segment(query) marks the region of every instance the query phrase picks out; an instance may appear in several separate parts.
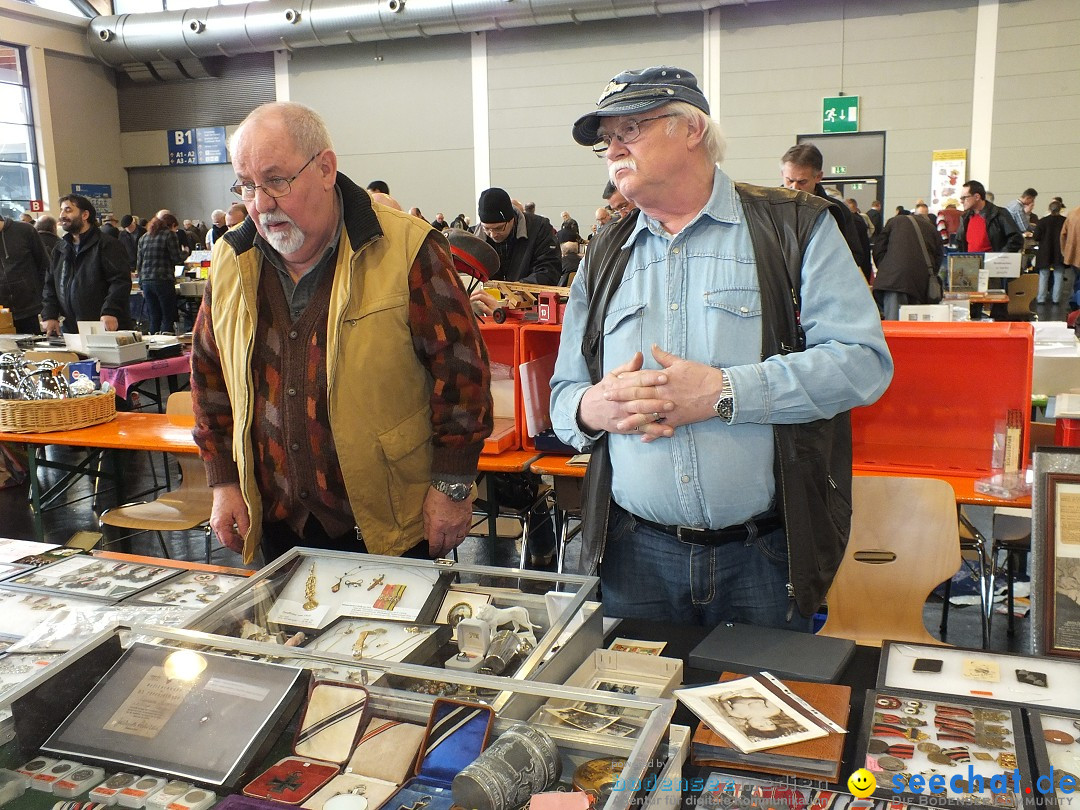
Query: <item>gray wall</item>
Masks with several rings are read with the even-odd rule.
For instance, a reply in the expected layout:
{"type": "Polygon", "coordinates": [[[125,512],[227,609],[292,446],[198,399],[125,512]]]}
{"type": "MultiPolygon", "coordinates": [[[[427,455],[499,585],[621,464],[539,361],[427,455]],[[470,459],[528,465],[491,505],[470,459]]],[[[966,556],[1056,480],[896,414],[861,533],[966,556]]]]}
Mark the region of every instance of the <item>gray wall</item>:
{"type": "MultiPolygon", "coordinates": [[[[778,158],[797,136],[819,130],[822,97],[842,92],[861,96],[862,129],[887,132],[885,210],[928,196],[932,150],[970,147],[979,0],[905,0],[885,5],[876,0],[779,0],[716,9],[716,40],[705,35],[708,16],[698,13],[490,32],[485,36],[490,181],[554,220],[564,208],[588,228],[606,178],[603,164],[570,140],[570,124],[590,108],[609,78],[625,67],[669,62],[703,73],[705,64],[716,65],[708,79],[730,144],[725,168],[736,178],[766,184],[778,183],[778,158]]],[[[327,118],[345,171],[363,184],[376,177],[387,180],[403,207],[419,206],[429,220],[440,209],[449,218],[462,211],[475,219],[472,34],[302,50],[288,58],[290,98],[311,104],[327,118]]],[[[1053,194],[1080,205],[1080,169],[1075,158],[1080,104],[1080,4],[1059,0],[1000,0],[996,39],[992,139],[988,185],[1006,202],[1030,184],[1042,191],[1039,211],[1053,194]]],[[[217,204],[222,182],[218,170],[136,170],[131,175],[141,186],[136,198],[190,199],[205,181],[206,211],[217,204]]],[[[158,88],[160,108],[179,94],[204,93],[205,82],[158,88]]]]}
{"type": "Polygon", "coordinates": [[[610,78],[626,68],[666,63],[686,67],[700,75],[703,62],[703,23],[701,14],[678,15],[488,33],[488,65],[491,184],[504,187],[516,200],[537,202],[537,212],[559,223],[561,210],[569,210],[584,230],[592,225],[595,208],[604,203],[600,195],[607,180],[605,163],[572,140],[571,127],[576,118],[594,108],[595,101],[610,78]]]}
{"type": "Polygon", "coordinates": [[[989,186],[999,203],[1008,203],[1030,185],[1040,192],[1035,211],[1041,215],[1052,197],[1060,195],[1071,209],[1080,202],[1080,3],[1061,0],[1039,0],[1032,2],[1003,4],[1000,11],[994,106],[993,145],[989,186]]]}
{"type": "MultiPolygon", "coordinates": [[[[53,130],[54,164],[49,170],[61,195],[70,193],[72,183],[108,184],[112,186],[114,210],[123,210],[128,202],[128,180],[115,139],[118,128],[118,111],[114,72],[93,60],[46,50],[47,104],[52,114],[53,130]]],[[[54,199],[52,214],[58,210],[58,203],[54,199]]]]}
{"type": "Polygon", "coordinates": [[[469,37],[463,35],[372,44],[330,47],[293,52],[288,66],[291,99],[309,104],[325,118],[335,144],[341,170],[362,186],[374,179],[386,179],[394,196],[406,210],[416,205],[429,221],[441,210],[449,221],[459,212],[473,211],[472,104],[469,37]]]}
{"type": "Polygon", "coordinates": [[[823,96],[860,95],[861,131],[886,130],[886,208],[928,197],[933,149],[969,148],[976,15],[975,4],[966,0],[914,0],[885,7],[874,0],[847,0],[842,20],[837,4],[784,1],[721,9],[720,117],[729,138],[726,168],[735,178],[771,185],[779,182],[779,158],[799,134],[820,132],[823,96]]]}

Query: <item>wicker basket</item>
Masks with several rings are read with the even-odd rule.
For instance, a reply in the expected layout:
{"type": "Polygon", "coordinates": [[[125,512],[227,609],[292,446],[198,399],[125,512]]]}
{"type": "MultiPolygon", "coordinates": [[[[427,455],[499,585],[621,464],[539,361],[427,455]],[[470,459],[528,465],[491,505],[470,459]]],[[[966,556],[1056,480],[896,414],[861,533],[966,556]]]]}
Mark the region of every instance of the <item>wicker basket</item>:
{"type": "Polygon", "coordinates": [[[92,395],[58,400],[0,400],[0,432],[19,433],[40,433],[78,429],[110,421],[115,417],[115,394],[110,391],[96,393],[92,395]]]}

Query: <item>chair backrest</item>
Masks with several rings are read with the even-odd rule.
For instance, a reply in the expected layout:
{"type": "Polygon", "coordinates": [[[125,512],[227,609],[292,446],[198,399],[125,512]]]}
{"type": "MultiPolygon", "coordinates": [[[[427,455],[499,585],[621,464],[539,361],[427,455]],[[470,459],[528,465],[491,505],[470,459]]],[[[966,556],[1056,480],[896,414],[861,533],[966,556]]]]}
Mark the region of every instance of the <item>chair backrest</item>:
{"type": "Polygon", "coordinates": [[[1007,289],[1009,299],[1007,307],[1007,312],[1010,318],[1025,319],[1030,319],[1034,311],[1033,307],[1036,301],[1039,279],[1038,273],[1031,273],[1022,275],[1008,282],[1007,289]]]}
{"type": "MultiPolygon", "coordinates": [[[[173,454],[181,468],[182,480],[180,486],[170,491],[170,495],[174,496],[178,493],[182,493],[187,497],[208,501],[212,500],[212,493],[208,486],[205,466],[200,456],[196,454],[173,454]]],[[[171,393],[166,404],[166,413],[170,420],[179,422],[186,425],[193,422],[192,396],[190,390],[171,393]]]]}
{"type": "Polygon", "coordinates": [[[859,643],[879,646],[884,639],[921,643],[940,644],[925,628],[922,608],[934,587],[953,576],[961,565],[958,525],[954,491],[948,483],[938,479],[855,475],[852,484],[852,526],[846,553],[827,596],[828,617],[821,634],[852,639],[859,643]]]}
{"type": "Polygon", "coordinates": [[[166,413],[170,416],[175,416],[188,417],[193,416],[192,396],[190,391],[181,391],[170,394],[166,404],[166,413]]]}

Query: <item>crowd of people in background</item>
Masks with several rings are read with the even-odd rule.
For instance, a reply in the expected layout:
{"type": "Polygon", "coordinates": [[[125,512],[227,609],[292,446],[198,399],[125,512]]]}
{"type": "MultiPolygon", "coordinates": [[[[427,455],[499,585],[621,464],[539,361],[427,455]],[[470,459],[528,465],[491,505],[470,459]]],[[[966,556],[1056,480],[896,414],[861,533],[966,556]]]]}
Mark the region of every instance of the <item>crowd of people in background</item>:
{"type": "MultiPolygon", "coordinates": [[[[822,184],[822,154],[811,144],[798,144],[780,158],[781,184],[824,198],[856,262],[873,291],[884,319],[896,319],[902,305],[927,303],[927,274],[932,267],[942,271],[949,252],[1024,252],[1023,270],[1039,273],[1037,304],[1066,305],[1070,312],[1080,308],[1080,269],[1071,289],[1065,290],[1067,269],[1080,267],[1080,206],[1069,213],[1061,197],[1053,197],[1044,214],[1036,214],[1037,189],[1028,188],[1006,206],[996,206],[993,194],[977,181],[968,181],[959,196],[945,199],[935,212],[920,198],[909,208],[900,204],[886,220],[880,199],[872,201],[864,211],[858,201],[822,184]]],[[[146,303],[145,320],[150,332],[169,331],[179,326],[173,268],[198,250],[212,250],[214,243],[248,215],[242,202],[211,212],[208,225],[202,218],[181,219],[165,208],[149,219],[131,213],[118,217],[110,212],[98,216],[89,200],[70,194],[64,200],[84,200],[85,221],[24,213],[20,221],[0,220],[5,252],[0,269],[0,297],[12,310],[18,332],[40,331],[43,300],[55,302],[46,321],[70,316],[72,330],[77,316],[105,317],[107,312],[75,312],[74,298],[65,311],[51,311],[71,282],[59,274],[76,259],[85,262],[79,239],[92,246],[109,239],[109,253],[138,281],[146,303]]],[[[462,211],[451,219],[439,211],[428,224],[445,236],[468,232],[486,241],[499,257],[498,279],[568,287],[592,238],[636,209],[609,181],[603,190],[591,224],[584,228],[565,210],[556,221],[536,213],[536,203],[518,201],[502,188],[484,190],[478,201],[479,224],[462,211]]],[[[373,180],[366,186],[374,201],[403,211],[384,180],[373,180]]],[[[472,294],[474,311],[482,317],[490,313],[496,302],[480,290],[472,294]]],[[[118,286],[112,293],[101,289],[89,297],[90,308],[123,298],[118,286]]],[[[408,213],[427,221],[418,207],[408,213]]]]}

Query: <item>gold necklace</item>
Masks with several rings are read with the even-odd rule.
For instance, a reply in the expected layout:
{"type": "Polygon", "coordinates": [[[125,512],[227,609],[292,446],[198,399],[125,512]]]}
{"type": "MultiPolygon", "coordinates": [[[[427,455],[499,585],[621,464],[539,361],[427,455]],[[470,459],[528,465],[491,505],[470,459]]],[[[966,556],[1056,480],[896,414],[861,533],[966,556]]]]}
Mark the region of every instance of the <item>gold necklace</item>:
{"type": "Polygon", "coordinates": [[[315,610],[319,604],[316,598],[316,567],[315,562],[312,562],[305,584],[305,594],[306,600],[302,608],[307,611],[315,610]]]}

